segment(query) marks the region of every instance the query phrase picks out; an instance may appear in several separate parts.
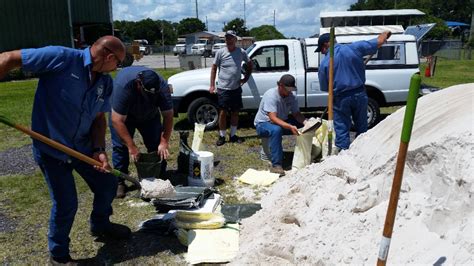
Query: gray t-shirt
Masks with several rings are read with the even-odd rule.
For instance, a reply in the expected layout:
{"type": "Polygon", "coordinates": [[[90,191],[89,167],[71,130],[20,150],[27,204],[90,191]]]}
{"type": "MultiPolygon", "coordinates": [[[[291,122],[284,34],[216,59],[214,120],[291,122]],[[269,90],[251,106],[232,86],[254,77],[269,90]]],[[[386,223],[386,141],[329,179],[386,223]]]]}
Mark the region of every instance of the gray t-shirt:
{"type": "Polygon", "coordinates": [[[258,111],[255,117],[254,123],[255,127],[258,123],[264,122],[268,122],[270,121],[268,113],[273,112],[277,113],[277,117],[283,120],[287,120],[290,113],[295,113],[299,112],[297,100],[293,93],[290,93],[288,97],[281,97],[278,92],[278,88],[272,88],[264,93],[260,103],[258,111]]]}
{"type": "Polygon", "coordinates": [[[233,52],[229,52],[227,47],[223,47],[217,51],[213,63],[218,67],[218,79],[217,88],[227,90],[231,90],[236,89],[240,87],[242,61],[247,62],[249,61],[248,55],[246,53],[242,48],[235,48],[233,52]]]}

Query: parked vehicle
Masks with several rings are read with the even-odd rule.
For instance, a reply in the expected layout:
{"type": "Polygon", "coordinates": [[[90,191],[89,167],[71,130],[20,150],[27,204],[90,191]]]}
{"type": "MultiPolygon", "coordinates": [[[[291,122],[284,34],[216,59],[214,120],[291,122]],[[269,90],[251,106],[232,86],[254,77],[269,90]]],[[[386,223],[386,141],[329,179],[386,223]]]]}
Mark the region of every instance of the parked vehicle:
{"type": "MultiPolygon", "coordinates": [[[[323,110],[327,104],[327,93],[320,90],[318,78],[318,69],[320,61],[324,55],[314,52],[317,47],[317,38],[309,38],[302,40],[273,40],[256,42],[246,50],[253,63],[254,69],[249,81],[242,86],[243,111],[255,112],[258,108],[262,96],[268,89],[276,87],[276,81],[284,74],[291,74],[296,78],[297,86],[296,96],[301,110],[306,111],[323,110]]],[[[402,105],[406,103],[410,80],[413,74],[419,72],[419,61],[415,36],[398,34],[392,36],[369,61],[366,68],[366,87],[369,98],[368,111],[368,119],[369,127],[373,127],[380,119],[380,107],[402,105]]],[[[206,128],[214,128],[217,124],[218,118],[217,97],[209,93],[210,68],[182,72],[172,76],[168,81],[174,88],[173,97],[175,113],[187,113],[190,123],[198,122],[206,124],[206,128]]],[[[366,36],[359,35],[355,36],[336,36],[337,43],[346,43],[373,38],[377,35],[366,36]]]]}
{"type": "Polygon", "coordinates": [[[212,48],[214,44],[214,40],[210,38],[200,38],[197,43],[193,44],[191,48],[192,54],[195,55],[201,55],[205,57],[210,57],[212,54],[212,48]]]}
{"type": "Polygon", "coordinates": [[[151,47],[149,45],[148,41],[144,39],[137,39],[139,40],[134,40],[134,42],[137,42],[139,46],[139,52],[143,55],[148,55],[152,53],[151,47]]]}
{"type": "Polygon", "coordinates": [[[215,44],[213,45],[212,50],[212,56],[214,57],[217,51],[222,48],[226,46],[225,41],[226,40],[220,40],[215,44]]]}
{"type": "Polygon", "coordinates": [[[175,56],[179,55],[180,54],[185,54],[186,52],[186,42],[185,38],[178,38],[177,42],[173,49],[173,52],[175,56]]]}

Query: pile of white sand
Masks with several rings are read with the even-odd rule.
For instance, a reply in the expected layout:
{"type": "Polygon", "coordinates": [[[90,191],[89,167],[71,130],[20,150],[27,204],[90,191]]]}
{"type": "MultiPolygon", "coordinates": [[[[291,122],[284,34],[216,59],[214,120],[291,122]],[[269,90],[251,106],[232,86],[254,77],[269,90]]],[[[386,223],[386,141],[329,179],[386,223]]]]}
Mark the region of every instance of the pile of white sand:
{"type": "MultiPolygon", "coordinates": [[[[313,164],[279,180],[262,200],[262,211],[243,221],[240,242],[240,252],[234,264],[336,264],[345,263],[374,265],[377,259],[399,145],[404,112],[402,108],[387,118],[374,128],[354,141],[350,149],[319,164],[313,164]]],[[[474,237],[473,233],[474,209],[474,156],[474,83],[450,87],[419,99],[415,121],[409,148],[393,234],[387,261],[389,264],[402,263],[413,263],[432,264],[437,262],[474,265],[474,237]]]]}

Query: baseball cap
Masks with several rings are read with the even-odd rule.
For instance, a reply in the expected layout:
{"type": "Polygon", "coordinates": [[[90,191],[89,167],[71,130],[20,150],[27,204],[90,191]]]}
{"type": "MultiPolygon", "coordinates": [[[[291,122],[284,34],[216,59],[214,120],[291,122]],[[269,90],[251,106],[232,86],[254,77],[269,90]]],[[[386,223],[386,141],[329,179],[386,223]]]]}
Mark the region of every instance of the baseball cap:
{"type": "Polygon", "coordinates": [[[330,35],[329,33],[325,33],[320,36],[319,37],[318,42],[318,46],[316,50],[314,51],[316,52],[320,52],[323,45],[325,43],[330,41],[330,35]]]}
{"type": "Polygon", "coordinates": [[[225,36],[232,36],[237,38],[238,37],[235,31],[231,30],[227,30],[229,31],[226,31],[225,36]]]}
{"type": "Polygon", "coordinates": [[[297,89],[295,83],[295,79],[292,75],[288,74],[286,74],[282,76],[279,81],[279,84],[284,86],[287,91],[296,91],[297,89]]]}
{"type": "Polygon", "coordinates": [[[137,76],[137,77],[142,83],[143,90],[147,92],[152,93],[158,92],[161,86],[162,81],[160,77],[155,71],[151,70],[143,70],[145,71],[140,71],[137,76]]]}

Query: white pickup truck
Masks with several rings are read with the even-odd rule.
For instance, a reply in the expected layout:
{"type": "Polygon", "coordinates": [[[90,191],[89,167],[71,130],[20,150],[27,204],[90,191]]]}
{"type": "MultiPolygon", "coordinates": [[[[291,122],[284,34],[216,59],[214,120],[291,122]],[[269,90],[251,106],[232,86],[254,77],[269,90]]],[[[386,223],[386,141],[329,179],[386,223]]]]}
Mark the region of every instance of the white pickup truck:
{"type": "MultiPolygon", "coordinates": [[[[248,82],[242,86],[243,110],[253,113],[257,110],[262,96],[268,89],[276,87],[276,83],[283,74],[291,74],[296,78],[297,86],[296,96],[301,111],[308,111],[323,110],[327,105],[327,93],[320,90],[318,78],[318,67],[323,55],[314,52],[317,47],[317,38],[309,38],[302,40],[287,39],[256,42],[246,50],[253,63],[254,67],[253,72],[248,82]]],[[[380,120],[380,107],[403,105],[406,101],[411,76],[419,71],[419,60],[415,37],[411,35],[395,34],[371,58],[366,67],[366,87],[369,98],[368,115],[369,128],[373,126],[380,120]]],[[[187,113],[190,123],[197,122],[207,124],[206,128],[214,128],[217,124],[218,118],[217,97],[209,93],[210,77],[210,68],[206,68],[184,72],[171,76],[168,81],[173,87],[173,101],[175,113],[187,113]]],[[[377,36],[358,36],[336,36],[337,43],[348,43],[360,40],[368,40],[377,36]]]]}

